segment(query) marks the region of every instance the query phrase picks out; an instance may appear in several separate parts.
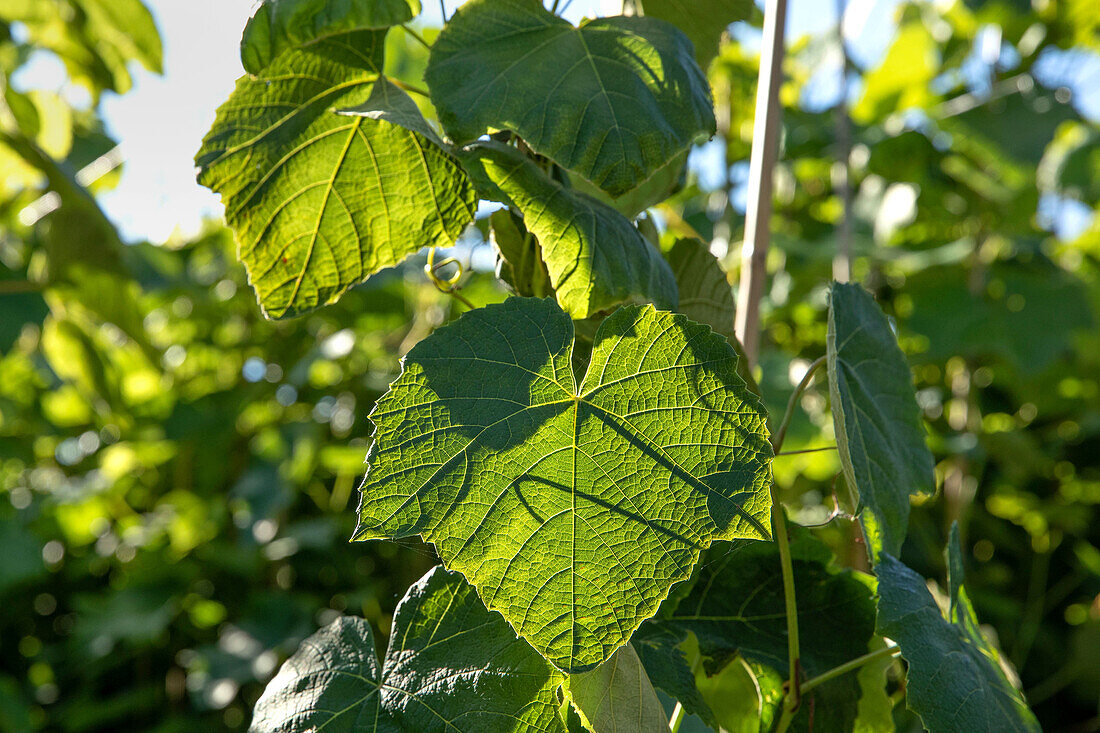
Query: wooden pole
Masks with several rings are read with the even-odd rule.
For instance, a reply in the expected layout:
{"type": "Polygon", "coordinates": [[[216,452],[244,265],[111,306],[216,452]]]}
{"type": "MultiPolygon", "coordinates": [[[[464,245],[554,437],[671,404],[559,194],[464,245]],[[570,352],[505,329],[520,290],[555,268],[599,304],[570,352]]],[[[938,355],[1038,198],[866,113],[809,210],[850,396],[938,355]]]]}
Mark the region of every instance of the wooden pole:
{"type": "Polygon", "coordinates": [[[772,212],[773,178],[781,132],[781,108],[779,93],[781,84],[787,5],[787,0],[766,0],[763,36],[749,175],[749,196],[741,260],[740,283],[734,332],[744,347],[751,368],[758,361],[760,338],[760,303],[766,282],[766,261],[770,238],[770,221],[772,212]]]}

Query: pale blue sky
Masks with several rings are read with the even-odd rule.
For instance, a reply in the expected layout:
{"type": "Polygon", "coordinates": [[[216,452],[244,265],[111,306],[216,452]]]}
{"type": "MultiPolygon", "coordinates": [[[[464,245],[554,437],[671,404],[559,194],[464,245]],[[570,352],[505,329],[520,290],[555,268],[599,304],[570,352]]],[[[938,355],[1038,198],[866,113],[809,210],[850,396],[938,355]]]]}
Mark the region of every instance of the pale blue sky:
{"type": "MultiPolygon", "coordinates": [[[[247,18],[251,15],[254,0],[146,0],[155,15],[165,43],[165,74],[159,77],[139,69],[135,74],[135,88],[125,96],[107,95],[101,109],[113,135],[120,141],[125,161],[120,187],[102,197],[103,205],[128,239],[166,240],[178,226],[184,234],[196,233],[204,218],[222,214],[217,197],[194,182],[193,156],[214,118],[215,109],[230,95],[236,79],[243,73],[238,54],[239,39],[247,18]]],[[[796,0],[791,13],[791,36],[828,27],[835,22],[834,5],[813,0],[796,0]]],[[[584,15],[617,14],[622,0],[573,0],[565,15],[575,21],[584,15]]],[[[424,23],[438,25],[440,12],[438,0],[424,0],[424,23]]],[[[893,6],[894,1],[852,0],[853,5],[893,6]]],[[[448,14],[461,0],[447,0],[448,14]]],[[[49,68],[35,74],[49,75],[49,68]]]]}
{"type": "MultiPolygon", "coordinates": [[[[242,71],[238,53],[240,36],[256,0],[146,0],[155,16],[164,40],[165,53],[163,77],[135,68],[135,88],[125,96],[106,95],[100,108],[113,136],[120,141],[125,164],[119,187],[101,197],[104,207],[128,240],[166,241],[178,229],[185,236],[197,233],[205,218],[221,216],[222,208],[216,196],[195,183],[193,156],[214,119],[215,110],[228,97],[242,71]]],[[[893,37],[892,18],[899,0],[849,0],[844,29],[855,61],[864,66],[875,64],[893,37]]],[[[836,25],[835,3],[818,0],[791,0],[787,38],[825,31],[836,25]]],[[[41,59],[22,72],[22,86],[61,88],[66,74],[56,60],[41,59]]],[[[586,15],[613,15],[621,10],[621,0],[572,0],[565,16],[574,21],[586,15]]],[[[440,19],[439,0],[424,0],[423,23],[438,26],[440,19]]],[[[825,82],[817,90],[824,97],[835,95],[837,87],[825,82]]],[[[826,61],[820,73],[823,78],[839,77],[826,61]]],[[[448,14],[463,0],[446,0],[448,14]]],[[[752,44],[753,32],[738,34],[752,44]]]]}

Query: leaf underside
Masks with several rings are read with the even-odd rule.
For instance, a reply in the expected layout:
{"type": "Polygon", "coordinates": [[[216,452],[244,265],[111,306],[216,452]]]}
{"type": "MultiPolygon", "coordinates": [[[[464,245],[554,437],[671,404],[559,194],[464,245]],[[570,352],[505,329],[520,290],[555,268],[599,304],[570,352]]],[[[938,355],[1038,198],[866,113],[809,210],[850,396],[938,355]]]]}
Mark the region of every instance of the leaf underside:
{"type": "Polygon", "coordinates": [[[498,614],[488,611],[462,577],[437,566],[411,587],[396,610],[388,652],[380,666],[370,625],[361,618],[343,617],[309,637],[283,666],[257,703],[250,733],[298,733],[304,729],[361,733],[452,733],[456,731],[565,733],[558,716],[557,690],[563,679],[525,642],[519,639],[498,614]]]}
{"type": "Polygon", "coordinates": [[[537,151],[617,197],[636,187],[701,136],[711,136],[716,128],[708,83],[692,57],[690,41],[674,26],[653,18],[621,17],[593,19],[578,28],[547,11],[539,0],[471,0],[455,13],[433,46],[425,77],[444,128],[457,144],[473,141],[489,130],[512,130],[537,151]]]}
{"type": "Polygon", "coordinates": [[[200,182],[222,195],[227,221],[237,236],[239,252],[266,315],[276,318],[300,314],[337,299],[343,292],[379,270],[396,264],[424,246],[451,246],[475,215],[477,195],[455,160],[402,111],[414,104],[392,85],[375,84],[381,64],[385,31],[361,31],[333,36],[284,53],[258,77],[244,77],[222,108],[196,159],[200,182]],[[358,115],[336,115],[336,111],[358,108],[358,115]],[[384,115],[387,103],[399,109],[384,115]],[[366,115],[364,105],[378,113],[366,115]]]}
{"type": "Polygon", "coordinates": [[[881,550],[898,555],[908,527],[910,494],[931,493],[934,489],[933,458],[926,444],[910,370],[887,320],[870,295],[858,285],[834,283],[831,294],[827,340],[829,387],[839,454],[846,481],[858,491],[862,508],[861,519],[872,557],[881,550]]]}
{"type": "Polygon", "coordinates": [[[668,718],[639,658],[631,645],[627,644],[617,650],[607,662],[592,671],[568,676],[566,686],[571,703],[580,714],[587,728],[593,733],[667,733],[669,726],[668,718]]]}
{"type": "Polygon", "coordinates": [[[468,313],[415,347],[406,358],[404,372],[371,413],[377,431],[362,492],[357,539],[420,535],[434,544],[447,566],[466,575],[483,599],[554,665],[569,672],[586,671],[607,660],[656,609],[674,583],[688,576],[700,551],[716,538],[768,538],[770,450],[762,407],[735,372],[736,358],[727,343],[707,328],[650,307],[624,307],[608,318],[598,330],[587,375],[578,383],[572,369],[573,324],[553,301],[514,297],[504,303],[468,313]]]}

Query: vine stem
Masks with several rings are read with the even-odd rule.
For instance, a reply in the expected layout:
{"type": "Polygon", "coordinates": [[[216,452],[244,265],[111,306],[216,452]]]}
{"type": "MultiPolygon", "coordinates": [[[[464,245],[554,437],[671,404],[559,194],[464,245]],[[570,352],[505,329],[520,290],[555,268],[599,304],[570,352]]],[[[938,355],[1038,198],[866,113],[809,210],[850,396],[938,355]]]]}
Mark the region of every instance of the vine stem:
{"type": "Polygon", "coordinates": [[[407,92],[419,95],[430,99],[430,95],[428,91],[417,86],[400,80],[395,78],[387,77],[387,81],[407,92]]]}
{"type": "Polygon", "coordinates": [[[900,654],[900,646],[892,645],[869,653],[833,668],[807,681],[800,686],[803,693],[808,692],[829,681],[845,674],[858,669],[867,664],[880,659],[894,657],[900,654]]]}
{"type": "MultiPolygon", "coordinates": [[[[780,560],[784,593],[785,613],[787,622],[789,677],[780,720],[777,729],[777,733],[784,732],[801,704],[802,689],[801,680],[800,645],[797,610],[797,602],[787,522],[775,482],[771,486],[771,509],[773,536],[777,544],[780,560]]],[[[817,370],[826,362],[825,357],[821,357],[811,365],[791,396],[782,422],[772,439],[773,453],[779,453],[799,398],[808,386],[817,370]]]]}
{"type": "Polygon", "coordinates": [[[746,215],[744,240],[741,253],[741,268],[736,315],[735,332],[753,366],[758,358],[760,335],[760,302],[764,291],[773,197],[773,175],[778,153],[781,114],[780,93],[787,7],[787,0],[765,0],[764,26],[748,186],[750,193],[746,215]]]}
{"type": "Polygon", "coordinates": [[[44,289],[44,285],[36,282],[21,280],[5,280],[0,282],[0,295],[21,294],[26,293],[39,292],[44,289]]]}
{"type": "Polygon", "coordinates": [[[774,481],[771,486],[773,536],[778,546],[784,592],[785,613],[787,622],[788,642],[788,658],[790,675],[783,703],[783,711],[777,733],[781,733],[785,729],[784,720],[789,726],[789,720],[801,704],[801,677],[800,646],[795,585],[786,516],[774,481]]]}
{"type": "Polygon", "coordinates": [[[407,24],[402,24],[402,29],[418,42],[426,49],[431,50],[431,45],[418,33],[407,24]]]}
{"type": "Polygon", "coordinates": [[[826,362],[826,357],[822,356],[812,363],[790,397],[782,422],[773,436],[771,441],[774,453],[779,454],[799,399],[808,387],[816,373],[826,362]]]}

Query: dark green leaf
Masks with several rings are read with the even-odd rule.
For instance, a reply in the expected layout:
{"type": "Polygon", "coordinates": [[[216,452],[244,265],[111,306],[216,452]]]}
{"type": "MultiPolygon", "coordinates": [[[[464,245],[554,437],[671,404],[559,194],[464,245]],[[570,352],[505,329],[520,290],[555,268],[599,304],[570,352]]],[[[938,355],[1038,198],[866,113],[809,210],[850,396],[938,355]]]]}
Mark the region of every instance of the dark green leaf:
{"type": "Polygon", "coordinates": [[[631,642],[653,685],[681,703],[689,714],[697,715],[708,725],[717,729],[718,722],[696,684],[696,680],[682,646],[683,640],[679,633],[655,624],[645,623],[633,635],[631,642]]]}
{"type": "MultiPolygon", "coordinates": [[[[684,636],[691,632],[698,638],[705,674],[712,676],[722,671],[739,654],[749,662],[774,670],[785,680],[789,674],[785,605],[779,559],[775,544],[739,541],[730,546],[715,546],[701,562],[699,576],[693,589],[669,618],[650,622],[684,636]]],[[[830,551],[806,533],[795,534],[792,551],[801,644],[801,662],[807,676],[812,677],[866,653],[874,628],[873,580],[853,572],[829,567],[830,551]]],[[[861,690],[855,673],[826,683],[814,691],[817,709],[831,711],[815,718],[814,731],[850,730],[857,713],[861,690]]],[[[795,721],[796,728],[808,726],[810,705],[807,700],[795,721]]]]}
{"type": "Polygon", "coordinates": [[[846,482],[859,493],[862,510],[861,519],[872,557],[880,550],[898,554],[908,528],[910,494],[934,491],[933,458],[925,443],[925,433],[916,401],[911,372],[887,319],[869,294],[858,285],[834,283],[831,293],[827,342],[829,384],[836,438],[846,482]]]}
{"type": "Polygon", "coordinates": [[[420,0],[264,0],[247,23],[241,42],[241,57],[245,70],[257,75],[284,51],[331,36],[363,29],[383,29],[410,21],[420,13],[420,0]]]}
{"type": "Polygon", "coordinates": [[[458,143],[470,142],[491,129],[513,130],[535,150],[574,171],[616,198],[639,185],[699,137],[714,134],[715,124],[708,83],[692,58],[690,42],[673,26],[653,18],[604,18],[589,21],[577,28],[546,11],[539,0],[472,0],[457,11],[433,46],[426,78],[445,130],[458,143]]]}
{"type": "Polygon", "coordinates": [[[951,593],[950,620],[944,618],[921,577],[889,554],[882,555],[876,569],[879,580],[879,632],[900,644],[902,656],[909,664],[906,687],[908,707],[920,716],[926,728],[933,733],[976,730],[991,731],[1039,731],[1039,725],[1018,691],[1013,688],[1000,668],[997,652],[981,634],[963,585],[958,530],[954,526],[948,547],[951,593]]]}
{"type": "Polygon", "coordinates": [[[558,716],[557,689],[562,680],[529,645],[519,639],[499,615],[486,610],[474,591],[460,576],[437,567],[411,587],[396,610],[390,644],[383,664],[378,664],[371,627],[363,618],[344,617],[314,634],[280,670],[256,705],[251,733],[296,733],[307,730],[401,733],[459,731],[565,733],[558,716]]]}
{"type": "Polygon", "coordinates": [[[494,141],[470,146],[464,150],[464,159],[473,176],[485,190],[484,194],[511,206],[523,214],[526,227],[537,239],[559,304],[575,319],[583,319],[623,303],[650,302],[664,309],[674,308],[677,301],[676,283],[668,264],[627,219],[609,207],[583,194],[566,189],[546,176],[536,163],[515,149],[494,141]]]}
{"type": "Polygon", "coordinates": [[[736,374],[734,353],[724,340],[681,316],[642,307],[624,307],[604,321],[596,335],[588,372],[579,382],[572,369],[573,323],[551,300],[516,298],[468,313],[419,344],[405,357],[405,370],[371,414],[377,429],[363,488],[357,539],[420,535],[434,544],[447,566],[465,573],[491,608],[500,610],[517,631],[559,668],[572,672],[586,671],[607,660],[657,608],[673,584],[688,577],[700,551],[717,538],[768,537],[768,469],[771,456],[763,411],[736,374]]]}
{"type": "Polygon", "coordinates": [[[385,31],[359,31],[327,38],[283,54],[258,77],[242,77],[229,101],[223,106],[197,157],[200,182],[222,195],[228,223],[236,232],[241,255],[265,313],[274,318],[296,315],[336,300],[346,289],[426,246],[451,246],[474,216],[477,195],[454,159],[440,148],[408,96],[384,80],[377,83],[385,31]],[[354,116],[333,113],[353,109],[354,116]]]}
{"type": "Polygon", "coordinates": [[[0,521],[0,552],[3,556],[3,561],[0,565],[0,596],[13,587],[43,575],[46,569],[42,557],[42,544],[36,537],[10,518],[0,521]]]}

